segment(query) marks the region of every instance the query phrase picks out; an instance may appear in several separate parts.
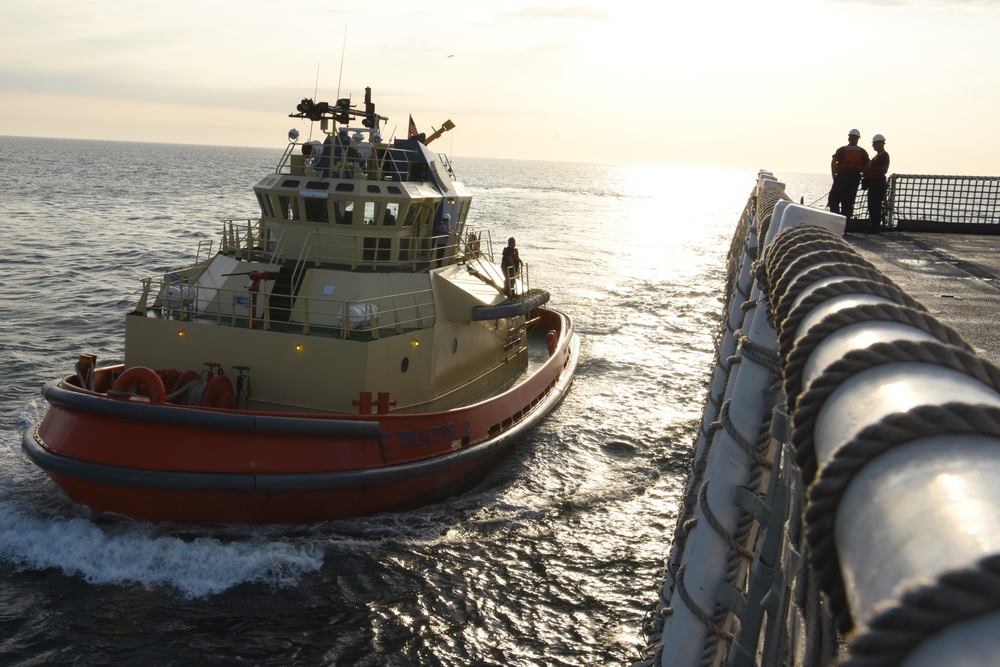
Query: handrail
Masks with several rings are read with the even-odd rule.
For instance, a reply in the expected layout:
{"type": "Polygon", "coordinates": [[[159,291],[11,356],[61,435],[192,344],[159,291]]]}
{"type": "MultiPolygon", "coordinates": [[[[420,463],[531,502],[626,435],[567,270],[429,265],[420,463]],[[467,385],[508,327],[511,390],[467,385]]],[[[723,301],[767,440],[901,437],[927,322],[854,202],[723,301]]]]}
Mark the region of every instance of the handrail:
{"type": "MultiPolygon", "coordinates": [[[[1000,177],[943,175],[892,174],[888,179],[883,205],[886,228],[902,231],[949,231],[992,234],[1000,234],[1000,177]]],[[[870,191],[859,187],[852,215],[852,221],[869,221],[867,201],[870,191]]]]}
{"type": "MultiPolygon", "coordinates": [[[[356,152],[359,146],[370,153],[366,155],[357,154],[349,155],[346,150],[341,156],[336,156],[335,136],[330,144],[319,143],[323,148],[323,156],[314,164],[309,164],[301,149],[310,141],[294,141],[289,143],[282,155],[274,173],[289,175],[307,175],[366,180],[405,182],[410,181],[408,168],[401,169],[394,168],[396,164],[407,165],[415,151],[383,143],[372,145],[352,140],[347,148],[356,152]]],[[[449,164],[449,174],[455,179],[454,173],[449,164]]]]}
{"type": "Polygon", "coordinates": [[[372,226],[370,235],[360,234],[352,228],[351,232],[323,231],[310,231],[303,238],[299,255],[296,259],[293,280],[297,280],[305,264],[311,261],[315,267],[325,263],[347,265],[353,270],[360,268],[380,269],[405,267],[415,272],[436,265],[438,240],[446,240],[448,252],[444,257],[445,265],[468,259],[470,254],[468,234],[452,243],[452,234],[440,235],[400,235],[372,226]],[[363,246],[366,239],[408,240],[407,259],[391,259],[391,249],[363,246]],[[389,249],[389,260],[379,257],[389,249]]]}
{"type": "Polygon", "coordinates": [[[369,335],[375,338],[396,335],[433,326],[436,315],[432,289],[384,295],[355,301],[312,296],[297,296],[285,293],[265,292],[254,294],[245,289],[206,287],[183,281],[176,272],[159,277],[144,277],[135,312],[146,315],[151,309],[163,318],[222,326],[256,328],[267,330],[277,329],[346,338],[355,333],[369,335]],[[275,306],[274,297],[289,299],[288,306],[275,306]]]}

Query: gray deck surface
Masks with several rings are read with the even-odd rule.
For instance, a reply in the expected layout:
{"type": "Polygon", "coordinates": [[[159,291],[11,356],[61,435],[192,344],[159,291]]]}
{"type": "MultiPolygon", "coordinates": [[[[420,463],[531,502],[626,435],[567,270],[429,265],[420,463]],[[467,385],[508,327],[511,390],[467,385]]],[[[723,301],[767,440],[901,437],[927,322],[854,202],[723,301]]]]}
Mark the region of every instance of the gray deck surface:
{"type": "Polygon", "coordinates": [[[856,250],[905,291],[925,306],[935,317],[961,334],[976,350],[979,356],[1000,367],[1000,236],[933,233],[889,232],[877,235],[865,234],[848,234],[844,237],[856,250]]]}

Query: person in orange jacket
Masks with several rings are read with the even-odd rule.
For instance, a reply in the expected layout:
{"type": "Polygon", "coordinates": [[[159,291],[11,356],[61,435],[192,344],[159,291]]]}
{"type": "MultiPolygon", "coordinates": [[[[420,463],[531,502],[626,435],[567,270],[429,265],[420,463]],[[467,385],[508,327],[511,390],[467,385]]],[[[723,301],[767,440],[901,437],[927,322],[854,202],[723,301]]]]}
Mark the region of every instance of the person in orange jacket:
{"type": "Polygon", "coordinates": [[[832,157],[831,170],[833,181],[829,196],[828,207],[832,212],[844,215],[849,221],[853,214],[853,209],[859,184],[864,171],[868,166],[870,160],[867,151],[857,145],[860,138],[860,132],[856,129],[851,129],[848,134],[848,144],[837,149],[832,157]]]}

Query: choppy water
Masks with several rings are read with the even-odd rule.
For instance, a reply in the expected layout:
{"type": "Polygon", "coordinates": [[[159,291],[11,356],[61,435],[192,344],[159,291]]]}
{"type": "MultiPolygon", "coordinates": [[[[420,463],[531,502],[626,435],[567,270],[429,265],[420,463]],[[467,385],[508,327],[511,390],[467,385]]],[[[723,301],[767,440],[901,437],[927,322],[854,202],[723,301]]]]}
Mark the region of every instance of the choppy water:
{"type": "MultiPolygon", "coordinates": [[[[410,665],[627,665],[638,657],[641,623],[666,556],[709,373],[727,252],[736,222],[755,181],[755,173],[672,167],[622,167],[454,158],[455,169],[476,194],[474,221],[492,226],[496,237],[516,236],[534,285],[549,288],[554,306],[574,315],[584,346],[576,380],[565,402],[480,485],[467,494],[419,510],[304,526],[196,528],[94,516],[70,502],[20,454],[20,434],[45,412],[38,391],[43,382],[68,372],[79,353],[97,353],[103,363],[122,360],[123,317],[136,297],[140,278],[191,261],[199,240],[218,239],[221,219],[257,217],[250,186],[277,163],[282,149],[270,150],[0,138],[0,504],[0,663],[7,665],[91,664],[410,665]]],[[[802,177],[807,204],[828,186],[821,177],[802,177]]]]}

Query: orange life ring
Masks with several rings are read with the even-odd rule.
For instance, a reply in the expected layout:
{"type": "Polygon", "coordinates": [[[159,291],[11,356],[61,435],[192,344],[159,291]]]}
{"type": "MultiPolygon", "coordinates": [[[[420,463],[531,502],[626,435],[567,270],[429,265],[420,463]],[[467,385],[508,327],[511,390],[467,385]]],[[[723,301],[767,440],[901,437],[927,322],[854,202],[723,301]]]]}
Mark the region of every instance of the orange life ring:
{"type": "Polygon", "coordinates": [[[201,407],[207,407],[228,409],[232,409],[236,408],[236,400],[232,382],[228,376],[224,375],[217,375],[208,382],[201,401],[201,407]]]}
{"type": "Polygon", "coordinates": [[[146,367],[135,366],[126,370],[114,381],[113,390],[118,392],[133,393],[139,397],[146,397],[153,404],[164,404],[166,396],[165,388],[162,380],[156,372],[146,367]]]}

